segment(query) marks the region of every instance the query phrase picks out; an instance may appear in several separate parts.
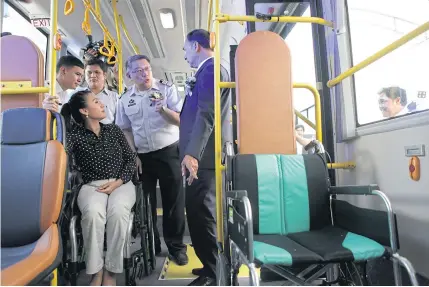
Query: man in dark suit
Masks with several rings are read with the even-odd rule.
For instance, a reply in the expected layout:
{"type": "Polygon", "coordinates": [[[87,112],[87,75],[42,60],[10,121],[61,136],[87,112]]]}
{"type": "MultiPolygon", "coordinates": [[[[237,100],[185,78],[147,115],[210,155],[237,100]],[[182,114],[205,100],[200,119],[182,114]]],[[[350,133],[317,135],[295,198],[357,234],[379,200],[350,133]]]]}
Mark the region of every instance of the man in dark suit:
{"type": "MultiPolygon", "coordinates": [[[[188,34],[184,45],[185,59],[191,67],[197,69],[195,77],[188,81],[186,96],[180,117],[180,157],[182,161],[182,175],[187,176],[186,195],[186,206],[188,225],[193,246],[198,257],[203,265],[203,269],[194,269],[193,273],[200,276],[189,285],[194,286],[205,286],[216,285],[216,266],[217,244],[216,233],[215,158],[214,111],[214,95],[215,91],[214,76],[214,66],[213,51],[210,47],[209,32],[198,28],[188,34]]],[[[229,119],[231,104],[230,89],[222,89],[221,94],[222,142],[232,141],[232,131],[229,119]]],[[[229,75],[225,68],[221,67],[221,82],[229,81],[229,75]]]]}

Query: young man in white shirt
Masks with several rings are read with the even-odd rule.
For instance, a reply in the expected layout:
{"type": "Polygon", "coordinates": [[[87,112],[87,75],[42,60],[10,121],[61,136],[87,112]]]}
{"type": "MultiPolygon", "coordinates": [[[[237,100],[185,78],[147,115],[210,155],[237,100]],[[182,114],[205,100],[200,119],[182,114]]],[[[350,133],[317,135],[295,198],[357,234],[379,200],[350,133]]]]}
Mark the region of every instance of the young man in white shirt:
{"type": "Polygon", "coordinates": [[[105,106],[106,118],[101,121],[101,123],[106,124],[114,123],[115,119],[117,106],[119,95],[115,92],[107,89],[106,80],[108,69],[107,64],[100,59],[96,58],[92,58],[86,62],[85,67],[85,80],[89,87],[80,87],[76,90],[88,89],[92,91],[95,95],[105,106]]]}
{"type": "Polygon", "coordinates": [[[66,91],[71,90],[75,90],[81,83],[83,78],[84,72],[84,65],[81,60],[71,55],[67,55],[60,58],[57,64],[56,70],[57,74],[56,83],[56,95],[52,95],[46,94],[45,98],[42,104],[43,108],[51,110],[58,113],[61,109],[62,104],[67,103],[71,95],[66,91]]]}

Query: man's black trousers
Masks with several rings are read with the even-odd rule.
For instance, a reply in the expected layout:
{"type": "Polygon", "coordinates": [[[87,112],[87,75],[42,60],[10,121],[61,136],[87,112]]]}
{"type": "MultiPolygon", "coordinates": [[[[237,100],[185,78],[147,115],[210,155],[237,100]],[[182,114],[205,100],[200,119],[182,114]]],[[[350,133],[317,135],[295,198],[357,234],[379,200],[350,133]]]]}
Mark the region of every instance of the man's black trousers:
{"type": "Polygon", "coordinates": [[[203,266],[203,275],[216,279],[216,260],[217,252],[216,225],[216,197],[215,174],[215,170],[201,169],[197,173],[198,179],[194,180],[190,186],[186,185],[186,211],[189,231],[194,249],[203,266]]]}
{"type": "Polygon", "coordinates": [[[164,239],[170,254],[174,255],[178,252],[186,252],[186,246],[183,242],[183,238],[185,230],[185,197],[182,180],[180,163],[179,159],[178,144],[174,144],[153,152],[138,154],[142,164],[142,173],[141,177],[143,190],[150,193],[152,209],[152,213],[155,235],[155,246],[158,252],[161,246],[160,238],[156,223],[157,221],[157,214],[156,210],[157,206],[156,191],[157,180],[159,180],[162,201],[163,213],[163,233],[164,239]]]}

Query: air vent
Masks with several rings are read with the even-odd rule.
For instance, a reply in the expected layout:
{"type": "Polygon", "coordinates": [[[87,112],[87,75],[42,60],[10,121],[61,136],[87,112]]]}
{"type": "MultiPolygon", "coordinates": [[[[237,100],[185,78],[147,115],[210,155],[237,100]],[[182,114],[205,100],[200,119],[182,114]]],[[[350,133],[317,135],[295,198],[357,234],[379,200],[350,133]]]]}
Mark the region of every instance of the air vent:
{"type": "Polygon", "coordinates": [[[193,30],[196,29],[197,25],[196,21],[198,21],[198,18],[196,12],[196,5],[199,0],[192,0],[190,1],[185,1],[185,16],[186,20],[187,32],[188,33],[193,30]]]}
{"type": "Polygon", "coordinates": [[[146,2],[138,0],[131,0],[130,2],[132,7],[134,11],[137,16],[137,20],[143,32],[144,36],[147,40],[147,44],[152,52],[154,58],[164,58],[165,56],[162,46],[159,41],[159,36],[156,30],[153,20],[152,14],[146,2]],[[145,5],[145,7],[142,6],[145,5]]]}

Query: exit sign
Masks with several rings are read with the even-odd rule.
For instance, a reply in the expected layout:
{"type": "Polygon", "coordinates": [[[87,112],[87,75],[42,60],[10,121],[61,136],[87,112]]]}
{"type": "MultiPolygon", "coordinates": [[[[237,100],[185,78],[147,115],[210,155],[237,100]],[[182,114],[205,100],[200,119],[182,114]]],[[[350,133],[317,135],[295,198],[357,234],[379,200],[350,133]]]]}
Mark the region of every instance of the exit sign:
{"type": "Polygon", "coordinates": [[[32,24],[35,28],[46,28],[50,27],[50,18],[34,18],[30,20],[32,24]]]}

